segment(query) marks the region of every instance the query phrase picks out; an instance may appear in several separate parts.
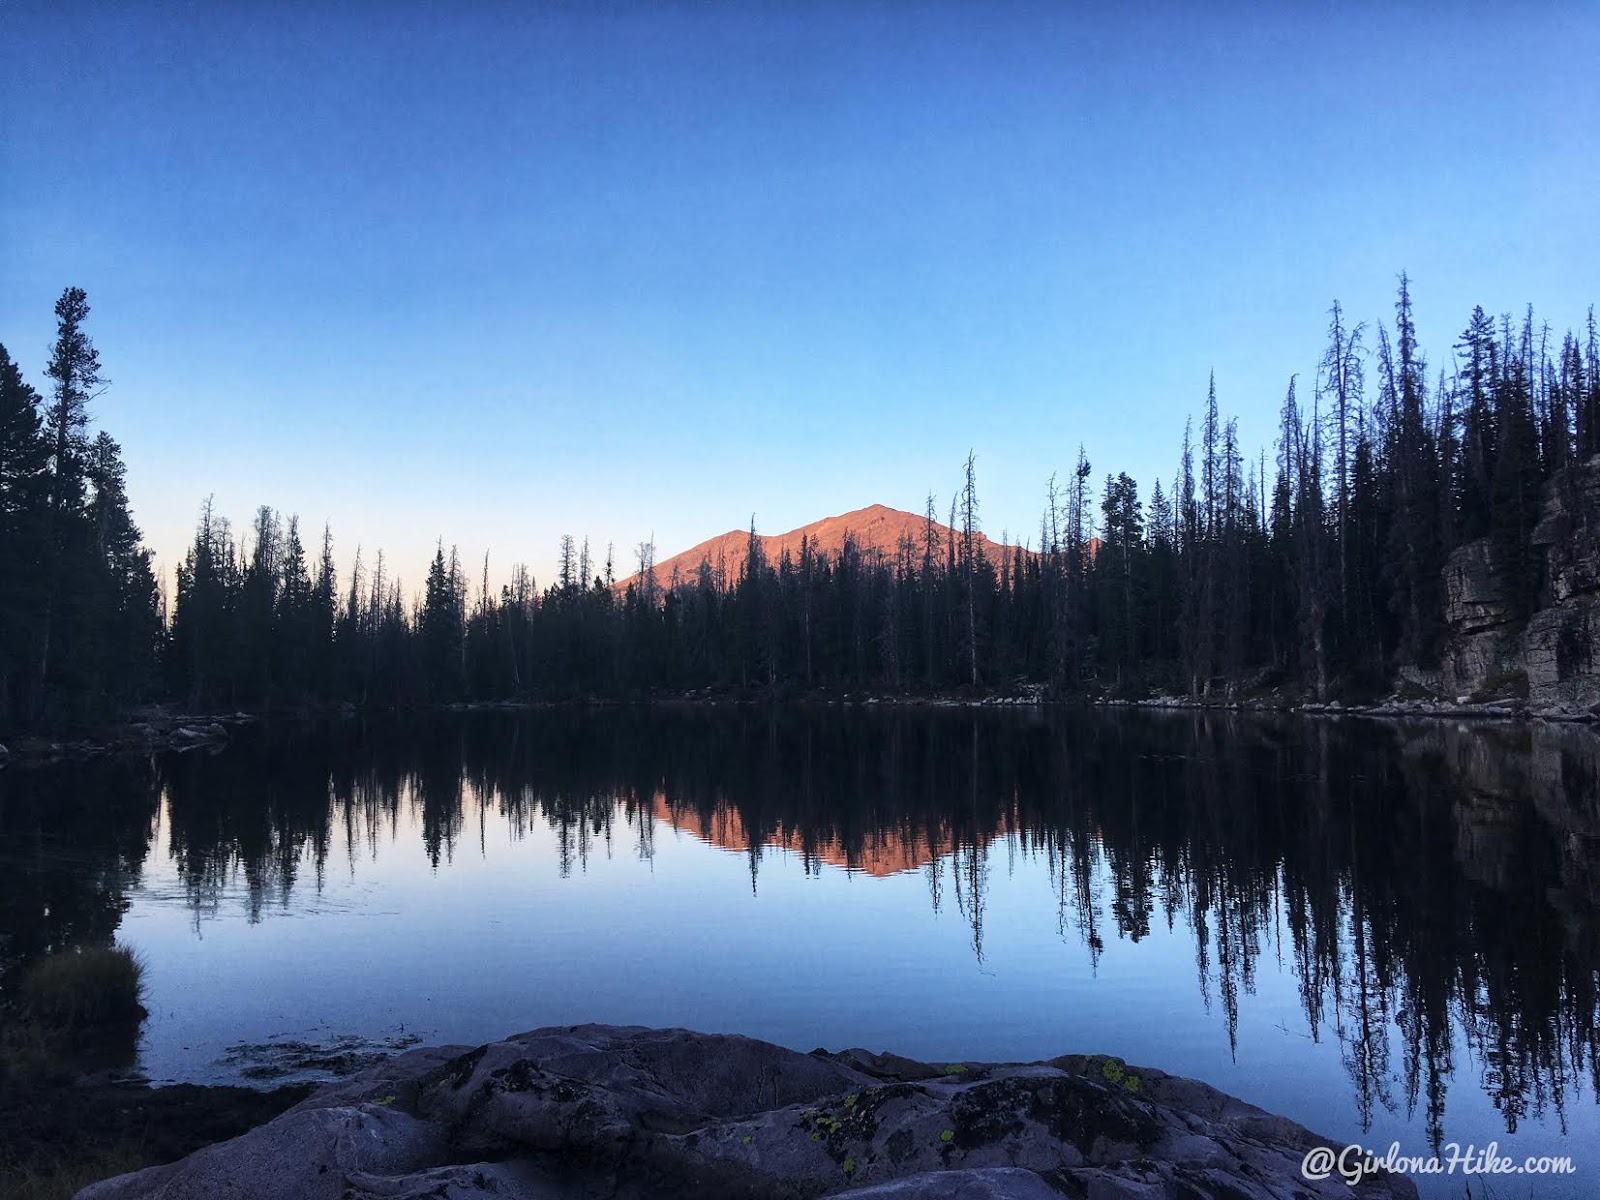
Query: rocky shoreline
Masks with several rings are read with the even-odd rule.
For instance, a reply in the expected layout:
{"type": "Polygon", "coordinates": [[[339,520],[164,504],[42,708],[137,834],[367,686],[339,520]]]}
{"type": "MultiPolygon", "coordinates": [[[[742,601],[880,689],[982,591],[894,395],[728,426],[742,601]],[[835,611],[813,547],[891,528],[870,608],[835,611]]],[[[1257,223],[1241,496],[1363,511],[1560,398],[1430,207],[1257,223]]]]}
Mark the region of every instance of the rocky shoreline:
{"type": "Polygon", "coordinates": [[[0,766],[35,766],[112,755],[146,755],[162,751],[188,751],[220,747],[228,743],[233,729],[260,719],[244,712],[220,715],[192,715],[144,714],[124,723],[97,728],[69,737],[54,738],[34,736],[17,737],[0,744],[0,766]]]}
{"type": "Polygon", "coordinates": [[[1309,1149],[1338,1144],[1205,1085],[1112,1058],[1073,1055],[1027,1064],[928,1063],[860,1050],[797,1052],[752,1039],[668,1029],[591,1025],[537,1030],[481,1046],[415,1049],[322,1088],[267,1124],[179,1160],[88,1186],[76,1200],[350,1200],[499,1197],[503,1200],[639,1200],[677,1195],[733,1200],[801,1200],[829,1196],[877,1200],[1057,1200],[1064,1196],[1100,1200],[1270,1200],[1283,1197],[1411,1200],[1418,1192],[1406,1177],[1379,1174],[1350,1187],[1339,1177],[1307,1180],[1300,1168],[1309,1149]]]}
{"type": "Polygon", "coordinates": [[[1196,709],[1221,711],[1269,712],[1311,716],[1347,716],[1351,717],[1513,721],[1540,721],[1582,724],[1600,721],[1600,706],[1584,706],[1572,701],[1537,708],[1516,700],[1482,702],[1395,698],[1368,704],[1355,704],[1253,700],[1225,702],[1179,697],[1154,697],[1147,699],[1107,699],[1096,702],[1099,706],[1156,709],[1196,709]]]}
{"type": "MultiPolygon", "coordinates": [[[[1262,713],[1305,716],[1539,722],[1590,724],[1600,722],[1600,706],[1567,702],[1535,708],[1520,699],[1480,702],[1393,698],[1371,703],[1313,702],[1284,699],[1225,700],[1176,696],[1050,699],[1031,691],[1008,695],[966,696],[910,696],[847,694],[837,697],[802,697],[787,701],[727,695],[689,693],[639,702],[673,706],[737,706],[782,703],[832,707],[977,708],[1070,708],[1074,707],[1262,713]]],[[[0,766],[28,767],[114,755],[146,755],[163,751],[215,750],[229,743],[236,728],[269,718],[274,714],[235,713],[216,715],[154,715],[65,738],[22,737],[0,744],[0,766]]],[[[441,705],[441,712],[515,712],[577,707],[618,707],[621,701],[534,702],[494,701],[441,705]]],[[[286,714],[295,719],[360,715],[352,704],[286,714]]]]}
{"type": "Polygon", "coordinates": [[[107,1071],[83,1076],[62,1070],[40,1078],[0,1077],[0,1197],[34,1200],[63,1199],[92,1181],[147,1165],[172,1162],[211,1144],[246,1133],[288,1109],[311,1091],[309,1085],[295,1084],[271,1089],[181,1084],[157,1087],[107,1071]]]}

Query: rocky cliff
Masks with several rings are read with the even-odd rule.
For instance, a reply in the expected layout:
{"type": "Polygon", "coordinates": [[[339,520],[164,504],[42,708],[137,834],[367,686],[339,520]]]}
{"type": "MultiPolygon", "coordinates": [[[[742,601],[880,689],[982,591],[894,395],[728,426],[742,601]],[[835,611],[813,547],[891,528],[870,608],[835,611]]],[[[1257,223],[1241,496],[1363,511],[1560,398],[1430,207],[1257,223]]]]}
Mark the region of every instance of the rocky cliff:
{"type": "Polygon", "coordinates": [[[1266,1200],[1276,1197],[1415,1200],[1416,1188],[1406,1177],[1377,1174],[1350,1188],[1341,1178],[1307,1179],[1300,1170],[1308,1150],[1335,1143],[1197,1082],[1103,1058],[1073,1056],[1029,1064],[930,1064],[857,1050],[803,1054],[743,1037],[592,1025],[538,1030],[485,1046],[415,1050],[325,1089],[257,1130],[172,1163],[91,1186],[77,1200],[335,1200],[499,1197],[503,1200],[684,1197],[795,1200],[828,1196],[881,1200],[1058,1200],[1064,1196],[1117,1200],[1266,1200]]]}
{"type": "Polygon", "coordinates": [[[1524,684],[1531,709],[1588,708],[1600,702],[1600,456],[1595,456],[1558,475],[1545,486],[1540,519],[1530,538],[1543,559],[1538,609],[1525,624],[1514,621],[1502,593],[1490,542],[1485,538],[1460,546],[1450,555],[1444,574],[1449,641],[1443,666],[1443,687],[1457,698],[1524,684]]]}
{"type": "Polygon", "coordinates": [[[1465,543],[1449,555],[1444,573],[1446,604],[1445,615],[1450,638],[1442,666],[1442,684],[1445,694],[1461,701],[1492,690],[1497,682],[1522,670],[1521,629],[1502,596],[1488,538],[1465,543]]]}
{"type": "Polygon", "coordinates": [[[1588,706],[1600,701],[1600,455],[1559,475],[1546,487],[1540,521],[1532,535],[1533,544],[1543,552],[1545,564],[1542,607],[1529,620],[1522,644],[1532,703],[1539,704],[1575,703],[1588,706]]]}

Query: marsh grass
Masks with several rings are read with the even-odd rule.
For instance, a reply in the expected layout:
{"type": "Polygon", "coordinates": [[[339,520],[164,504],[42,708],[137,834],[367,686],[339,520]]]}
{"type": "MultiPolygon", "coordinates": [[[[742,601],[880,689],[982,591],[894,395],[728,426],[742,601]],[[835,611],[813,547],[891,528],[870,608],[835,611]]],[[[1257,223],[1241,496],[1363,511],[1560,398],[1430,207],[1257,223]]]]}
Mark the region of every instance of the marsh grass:
{"type": "Polygon", "coordinates": [[[50,1157],[41,1156],[25,1163],[0,1164],[0,1200],[69,1200],[79,1191],[93,1183],[153,1165],[136,1143],[122,1142],[115,1145],[50,1157]]]}
{"type": "Polygon", "coordinates": [[[124,1022],[138,1022],[147,1014],[142,1004],[145,965],[142,959],[129,947],[113,946],[109,947],[75,947],[39,958],[25,970],[17,989],[18,1005],[23,1015],[45,1028],[71,1030],[124,1022]]]}
{"type": "Polygon", "coordinates": [[[47,955],[24,967],[0,1006],[0,1200],[67,1200],[93,1181],[176,1160],[201,1147],[239,1135],[280,1113],[310,1093],[309,1083],[264,1092],[249,1088],[179,1085],[155,1088],[118,1074],[135,1062],[145,970],[138,955],[126,947],[79,947],[47,955]]]}

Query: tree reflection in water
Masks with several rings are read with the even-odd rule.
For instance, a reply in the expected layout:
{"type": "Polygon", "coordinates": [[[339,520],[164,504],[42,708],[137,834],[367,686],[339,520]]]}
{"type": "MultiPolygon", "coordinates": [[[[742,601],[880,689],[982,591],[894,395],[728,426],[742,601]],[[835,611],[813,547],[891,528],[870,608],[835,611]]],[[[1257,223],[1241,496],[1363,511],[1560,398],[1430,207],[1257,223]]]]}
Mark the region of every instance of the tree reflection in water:
{"type": "Polygon", "coordinates": [[[1193,934],[1195,986],[1236,1038],[1241,995],[1252,993],[1262,953],[1292,963],[1309,1036],[1337,1039],[1364,1127],[1379,1108],[1421,1111],[1437,1145],[1448,1089],[1469,1055],[1510,1132],[1529,1114],[1565,1122],[1565,1105],[1598,1084],[1596,1014],[1600,739],[1587,730],[1246,718],[1210,715],[857,710],[613,709],[525,714],[481,713],[251,730],[226,753],[0,775],[0,989],[24,960],[56,946],[111,941],[163,811],[168,848],[198,919],[242,882],[251,915],[322,883],[333,859],[356,872],[414,819],[435,870],[482,846],[491,826],[521,837],[542,821],[555,835],[560,873],[583,871],[594,855],[651,857],[663,823],[748,857],[751,886],[759,891],[764,856],[781,847],[812,873],[831,865],[877,875],[920,871],[934,911],[953,906],[970,927],[973,953],[982,959],[988,873],[997,853],[1046,861],[1061,932],[1096,964],[1111,938],[1137,943],[1159,925],[1193,934]]]}

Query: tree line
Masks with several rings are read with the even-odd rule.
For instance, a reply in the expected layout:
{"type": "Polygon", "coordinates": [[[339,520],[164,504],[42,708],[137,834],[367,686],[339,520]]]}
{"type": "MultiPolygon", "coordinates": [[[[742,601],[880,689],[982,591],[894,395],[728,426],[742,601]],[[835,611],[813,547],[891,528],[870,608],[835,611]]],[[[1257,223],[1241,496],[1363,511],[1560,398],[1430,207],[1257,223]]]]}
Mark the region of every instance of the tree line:
{"type": "Polygon", "coordinates": [[[1531,538],[1545,484],[1600,449],[1600,344],[1592,307],[1581,330],[1556,338],[1529,308],[1519,321],[1475,308],[1433,377],[1417,338],[1407,277],[1401,275],[1392,324],[1352,323],[1336,302],[1328,314],[1327,343],[1306,379],[1288,379],[1273,453],[1247,454],[1211,380],[1198,422],[1185,426],[1175,473],[1144,488],[1125,473],[1096,475],[1082,447],[1072,471],[1047,483],[1037,539],[991,555],[982,537],[975,459],[969,455],[947,510],[929,495],[920,532],[885,550],[847,539],[836,551],[809,542],[771,562],[753,524],[743,558],[660,577],[652,544],[638,545],[622,585],[611,548],[601,561],[571,536],[562,537],[556,577],[541,588],[522,565],[496,590],[440,542],[420,594],[409,594],[378,552],[339,575],[327,526],[309,544],[297,520],[263,506],[241,533],[206,503],[167,605],[128,509],[118,444],[104,431],[89,435],[88,405],[103,384],[81,289],[62,293],[43,398],[0,349],[0,727],[40,726],[106,714],[139,699],[170,698],[195,707],[350,702],[381,707],[445,701],[633,697],[711,689],[782,694],[868,690],[903,694],[1039,687],[1053,694],[1163,690],[1210,697],[1281,684],[1320,698],[1385,689],[1400,666],[1436,667],[1445,639],[1444,561],[1457,546],[1484,537],[1508,611],[1522,618],[1540,603],[1540,561],[1531,538]]]}

